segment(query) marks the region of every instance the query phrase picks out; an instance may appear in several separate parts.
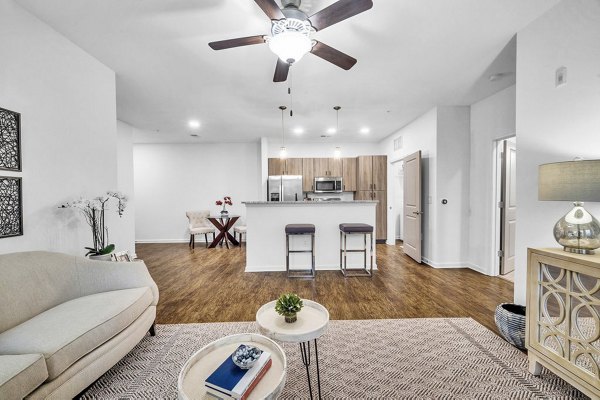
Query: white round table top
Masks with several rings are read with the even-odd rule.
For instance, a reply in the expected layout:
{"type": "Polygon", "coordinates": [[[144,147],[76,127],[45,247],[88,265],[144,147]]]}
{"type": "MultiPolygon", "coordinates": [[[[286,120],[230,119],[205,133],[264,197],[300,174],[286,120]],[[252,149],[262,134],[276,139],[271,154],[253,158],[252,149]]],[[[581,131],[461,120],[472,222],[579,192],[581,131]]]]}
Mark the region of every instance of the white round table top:
{"type": "Polygon", "coordinates": [[[207,377],[228,357],[235,351],[240,344],[246,344],[258,347],[271,353],[272,364],[270,368],[251,393],[247,400],[262,399],[276,399],[283,389],[286,380],[287,360],[282,348],[272,340],[261,335],[250,333],[244,333],[224,337],[210,343],[195,353],[184,365],[178,377],[178,400],[215,399],[211,395],[207,394],[204,384],[207,377]]]}
{"type": "Polygon", "coordinates": [[[276,301],[269,302],[261,307],[256,314],[256,321],[262,334],[270,338],[284,342],[292,342],[296,343],[309,341],[320,337],[325,331],[329,321],[329,313],[327,309],[319,303],[309,300],[302,299],[304,307],[297,314],[297,321],[292,323],[286,323],[284,317],[275,312],[275,307],[276,301]]]}

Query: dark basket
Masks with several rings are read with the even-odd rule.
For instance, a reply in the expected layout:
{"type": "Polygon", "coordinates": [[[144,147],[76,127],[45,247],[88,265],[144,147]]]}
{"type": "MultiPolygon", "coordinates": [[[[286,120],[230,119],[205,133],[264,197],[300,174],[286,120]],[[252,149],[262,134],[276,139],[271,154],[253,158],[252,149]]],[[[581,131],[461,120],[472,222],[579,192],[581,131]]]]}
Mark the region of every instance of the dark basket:
{"type": "Polygon", "coordinates": [[[525,351],[526,313],[526,307],[514,304],[504,303],[497,306],[495,313],[495,321],[498,328],[503,337],[510,343],[520,349],[525,351]]]}

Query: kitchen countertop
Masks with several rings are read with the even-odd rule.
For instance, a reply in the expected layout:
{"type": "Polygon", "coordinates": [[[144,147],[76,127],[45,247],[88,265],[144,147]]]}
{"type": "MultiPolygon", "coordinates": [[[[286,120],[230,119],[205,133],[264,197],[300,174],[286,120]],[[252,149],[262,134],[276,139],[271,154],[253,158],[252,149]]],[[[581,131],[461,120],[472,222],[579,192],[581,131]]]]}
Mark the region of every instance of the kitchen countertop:
{"type": "Polygon", "coordinates": [[[379,202],[375,200],[343,200],[339,201],[283,201],[279,202],[257,201],[248,201],[242,202],[242,204],[249,205],[269,205],[273,206],[278,205],[323,205],[356,204],[376,204],[379,202]]]}

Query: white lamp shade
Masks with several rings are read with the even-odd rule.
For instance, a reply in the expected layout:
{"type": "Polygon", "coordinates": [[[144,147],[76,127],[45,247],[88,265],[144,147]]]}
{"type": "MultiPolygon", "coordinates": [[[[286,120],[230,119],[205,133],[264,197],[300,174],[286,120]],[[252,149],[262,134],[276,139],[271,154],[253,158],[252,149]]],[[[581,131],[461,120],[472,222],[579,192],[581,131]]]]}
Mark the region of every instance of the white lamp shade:
{"type": "Polygon", "coordinates": [[[600,201],[600,160],[582,160],[580,161],[573,161],[544,164],[539,166],[538,195],[538,200],[571,201],[600,201]]]}
{"type": "Polygon", "coordinates": [[[312,46],[312,42],[309,37],[299,32],[287,31],[271,37],[268,43],[271,50],[274,53],[284,62],[298,62],[305,54],[311,50],[312,46]]]}

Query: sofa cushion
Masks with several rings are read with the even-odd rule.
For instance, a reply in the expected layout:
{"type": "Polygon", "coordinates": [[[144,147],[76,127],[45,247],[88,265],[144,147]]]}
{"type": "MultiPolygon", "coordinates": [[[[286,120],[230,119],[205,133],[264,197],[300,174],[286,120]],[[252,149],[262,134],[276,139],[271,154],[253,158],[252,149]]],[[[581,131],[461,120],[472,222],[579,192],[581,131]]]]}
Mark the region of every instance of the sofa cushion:
{"type": "Polygon", "coordinates": [[[22,355],[0,355],[0,399],[21,399],[29,394],[47,379],[48,373],[43,355],[39,354],[26,354],[22,355]]]}
{"type": "Polygon", "coordinates": [[[0,354],[17,354],[40,353],[44,355],[50,380],[54,379],[75,362],[122,331],[140,316],[153,301],[153,296],[150,288],[134,288],[94,294],[68,301],[40,314],[21,324],[0,334],[0,354]]]}

